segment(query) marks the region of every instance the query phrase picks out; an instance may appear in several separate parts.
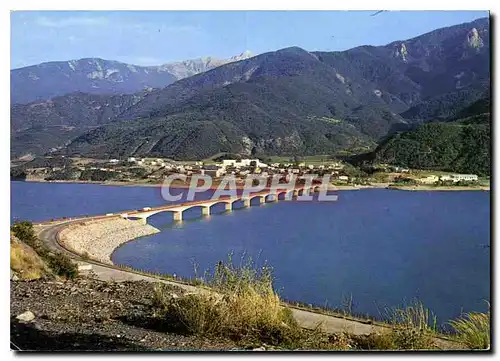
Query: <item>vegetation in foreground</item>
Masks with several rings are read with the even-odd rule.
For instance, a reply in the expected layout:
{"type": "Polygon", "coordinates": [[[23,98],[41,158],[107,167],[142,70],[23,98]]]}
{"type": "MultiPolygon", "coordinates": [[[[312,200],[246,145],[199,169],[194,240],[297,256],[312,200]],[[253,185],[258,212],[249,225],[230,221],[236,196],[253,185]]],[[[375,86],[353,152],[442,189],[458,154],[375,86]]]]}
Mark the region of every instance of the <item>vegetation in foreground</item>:
{"type": "Polygon", "coordinates": [[[488,313],[467,313],[456,320],[452,320],[448,323],[455,329],[457,335],[457,339],[466,345],[469,349],[489,349],[490,345],[490,323],[491,315],[489,311],[488,313]]]}
{"type": "Polygon", "coordinates": [[[328,338],[318,338],[318,332],[308,332],[300,328],[292,315],[291,310],[282,306],[279,298],[272,288],[271,270],[266,266],[257,271],[251,265],[251,261],[240,267],[235,267],[230,258],[229,262],[219,262],[216,266],[213,274],[206,274],[205,284],[215,291],[192,294],[177,298],[171,297],[160,283],[157,287],[153,303],[158,309],[158,315],[165,319],[165,324],[172,325],[179,331],[198,335],[224,337],[237,341],[247,346],[258,346],[264,344],[284,348],[343,348],[337,343],[331,343],[328,338]]]}
{"type": "Polygon", "coordinates": [[[65,254],[51,252],[38,238],[35,234],[32,223],[25,221],[20,222],[15,222],[11,227],[12,234],[20,241],[15,244],[11,241],[11,269],[28,279],[34,279],[49,275],[51,272],[55,275],[69,279],[72,279],[78,276],[78,268],[65,254]]]}
{"type": "MultiPolygon", "coordinates": [[[[389,326],[388,331],[366,335],[356,335],[348,333],[334,334],[327,334],[321,330],[321,323],[313,330],[307,330],[300,327],[293,317],[291,309],[284,307],[272,286],[271,268],[267,267],[257,270],[252,265],[251,260],[238,267],[234,266],[230,257],[228,262],[218,262],[213,273],[205,274],[205,284],[216,292],[189,293],[180,297],[174,297],[164,290],[164,285],[158,284],[156,288],[153,303],[156,308],[156,315],[165,324],[187,334],[228,338],[246,347],[253,347],[263,345],[277,349],[365,350],[422,350],[439,349],[435,338],[440,336],[436,328],[436,320],[432,313],[418,301],[404,307],[386,310],[386,319],[389,326]]],[[[488,349],[489,345],[489,335],[486,342],[484,338],[489,332],[489,314],[474,314],[473,321],[462,319],[452,323],[457,333],[455,338],[468,348],[488,349]]]]}
{"type": "Polygon", "coordinates": [[[11,233],[10,240],[10,267],[16,277],[26,280],[38,279],[50,273],[50,271],[44,262],[32,248],[19,241],[15,235],[11,233]]]}

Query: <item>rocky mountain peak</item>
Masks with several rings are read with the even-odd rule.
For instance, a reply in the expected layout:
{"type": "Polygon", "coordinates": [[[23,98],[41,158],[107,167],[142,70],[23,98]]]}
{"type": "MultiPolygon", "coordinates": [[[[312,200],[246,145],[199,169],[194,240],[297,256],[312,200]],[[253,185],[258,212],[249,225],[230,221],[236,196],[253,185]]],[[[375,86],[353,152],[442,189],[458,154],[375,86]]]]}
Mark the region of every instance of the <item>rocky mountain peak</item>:
{"type": "Polygon", "coordinates": [[[238,61],[242,60],[247,59],[254,56],[252,52],[250,50],[246,50],[240,54],[236,56],[231,57],[230,59],[233,61],[238,61]]]}
{"type": "Polygon", "coordinates": [[[394,54],[396,58],[397,57],[401,57],[401,58],[406,64],[407,60],[408,52],[405,43],[401,43],[401,44],[396,45],[396,49],[394,54]]]}
{"type": "Polygon", "coordinates": [[[484,46],[484,42],[483,41],[479,34],[478,30],[474,27],[468,32],[466,41],[468,46],[472,48],[478,49],[484,46]]]}

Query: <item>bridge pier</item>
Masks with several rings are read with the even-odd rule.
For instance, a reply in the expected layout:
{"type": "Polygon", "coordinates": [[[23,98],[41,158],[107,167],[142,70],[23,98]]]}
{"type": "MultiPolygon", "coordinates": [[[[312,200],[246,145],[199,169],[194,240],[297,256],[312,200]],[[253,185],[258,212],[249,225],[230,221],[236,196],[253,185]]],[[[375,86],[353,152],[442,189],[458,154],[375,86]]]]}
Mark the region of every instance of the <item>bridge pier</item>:
{"type": "Polygon", "coordinates": [[[175,211],[173,215],[174,222],[175,221],[182,221],[182,213],[184,212],[180,211],[175,211]]]}
{"type": "Polygon", "coordinates": [[[260,196],[259,199],[259,204],[261,204],[261,205],[266,203],[265,200],[265,196],[260,196]]]}
{"type": "Polygon", "coordinates": [[[244,200],[244,207],[250,207],[251,205],[251,199],[249,198],[245,199],[244,200]]]}
{"type": "Polygon", "coordinates": [[[225,203],[225,208],[226,212],[231,212],[232,210],[232,203],[225,203]]]}
{"type": "Polygon", "coordinates": [[[210,207],[206,206],[208,207],[202,207],[202,215],[205,216],[209,216],[210,214],[210,207]]]}

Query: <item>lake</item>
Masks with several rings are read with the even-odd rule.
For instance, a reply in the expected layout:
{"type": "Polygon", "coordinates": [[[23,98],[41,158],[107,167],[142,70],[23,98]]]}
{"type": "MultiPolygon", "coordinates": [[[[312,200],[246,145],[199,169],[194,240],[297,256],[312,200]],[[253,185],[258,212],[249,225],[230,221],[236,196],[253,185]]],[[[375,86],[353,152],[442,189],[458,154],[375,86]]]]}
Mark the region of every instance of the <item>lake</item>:
{"type": "MultiPolygon", "coordinates": [[[[486,311],[490,293],[490,193],[480,191],[418,192],[378,189],[340,192],[337,202],[308,202],[282,201],[224,213],[222,205],[214,206],[212,210],[220,213],[200,219],[201,210],[197,208],[185,211],[183,224],[173,223],[171,213],[160,213],[147,220],[163,232],[122,245],[113,255],[113,262],[151,271],[169,273],[184,277],[194,277],[195,264],[199,275],[220,260],[226,260],[229,253],[234,253],[233,260],[238,263],[242,254],[251,255],[259,266],[266,262],[273,267],[276,288],[283,298],[316,305],[342,308],[346,299],[352,298],[352,312],[376,317],[382,315],[385,307],[397,306],[418,299],[434,312],[441,323],[458,316],[463,311],[486,311]]],[[[94,185],[11,182],[11,219],[26,219],[37,221],[66,216],[90,215],[165,204],[157,187],[121,187],[94,185]]],[[[202,199],[210,195],[205,193],[197,198],[202,199]]]]}

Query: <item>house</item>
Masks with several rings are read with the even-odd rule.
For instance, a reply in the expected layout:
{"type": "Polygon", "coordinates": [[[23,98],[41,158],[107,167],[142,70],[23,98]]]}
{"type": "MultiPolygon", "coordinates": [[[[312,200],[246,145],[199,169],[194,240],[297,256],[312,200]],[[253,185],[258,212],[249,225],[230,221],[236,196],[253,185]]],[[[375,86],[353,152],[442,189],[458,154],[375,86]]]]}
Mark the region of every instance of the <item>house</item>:
{"type": "Polygon", "coordinates": [[[233,167],[237,168],[242,167],[249,167],[253,166],[263,168],[268,167],[268,165],[259,161],[258,159],[241,159],[240,161],[234,160],[224,160],[222,161],[222,165],[224,168],[229,167],[233,167]]]}
{"type": "Polygon", "coordinates": [[[454,181],[452,182],[466,181],[473,182],[478,181],[478,176],[474,174],[452,174],[450,175],[444,175],[439,178],[443,181],[454,181]]]}
{"type": "Polygon", "coordinates": [[[426,184],[432,184],[438,181],[439,179],[439,177],[435,175],[429,175],[429,176],[422,178],[418,179],[418,182],[426,184]]]}
{"type": "Polygon", "coordinates": [[[128,160],[128,162],[136,162],[136,158],[134,157],[129,157],[128,160]]]}
{"type": "Polygon", "coordinates": [[[119,163],[119,160],[117,159],[110,159],[109,162],[110,163],[114,164],[119,163]]]}
{"type": "Polygon", "coordinates": [[[346,181],[346,183],[349,179],[349,177],[344,175],[340,176],[337,178],[342,181],[346,181]]]}

